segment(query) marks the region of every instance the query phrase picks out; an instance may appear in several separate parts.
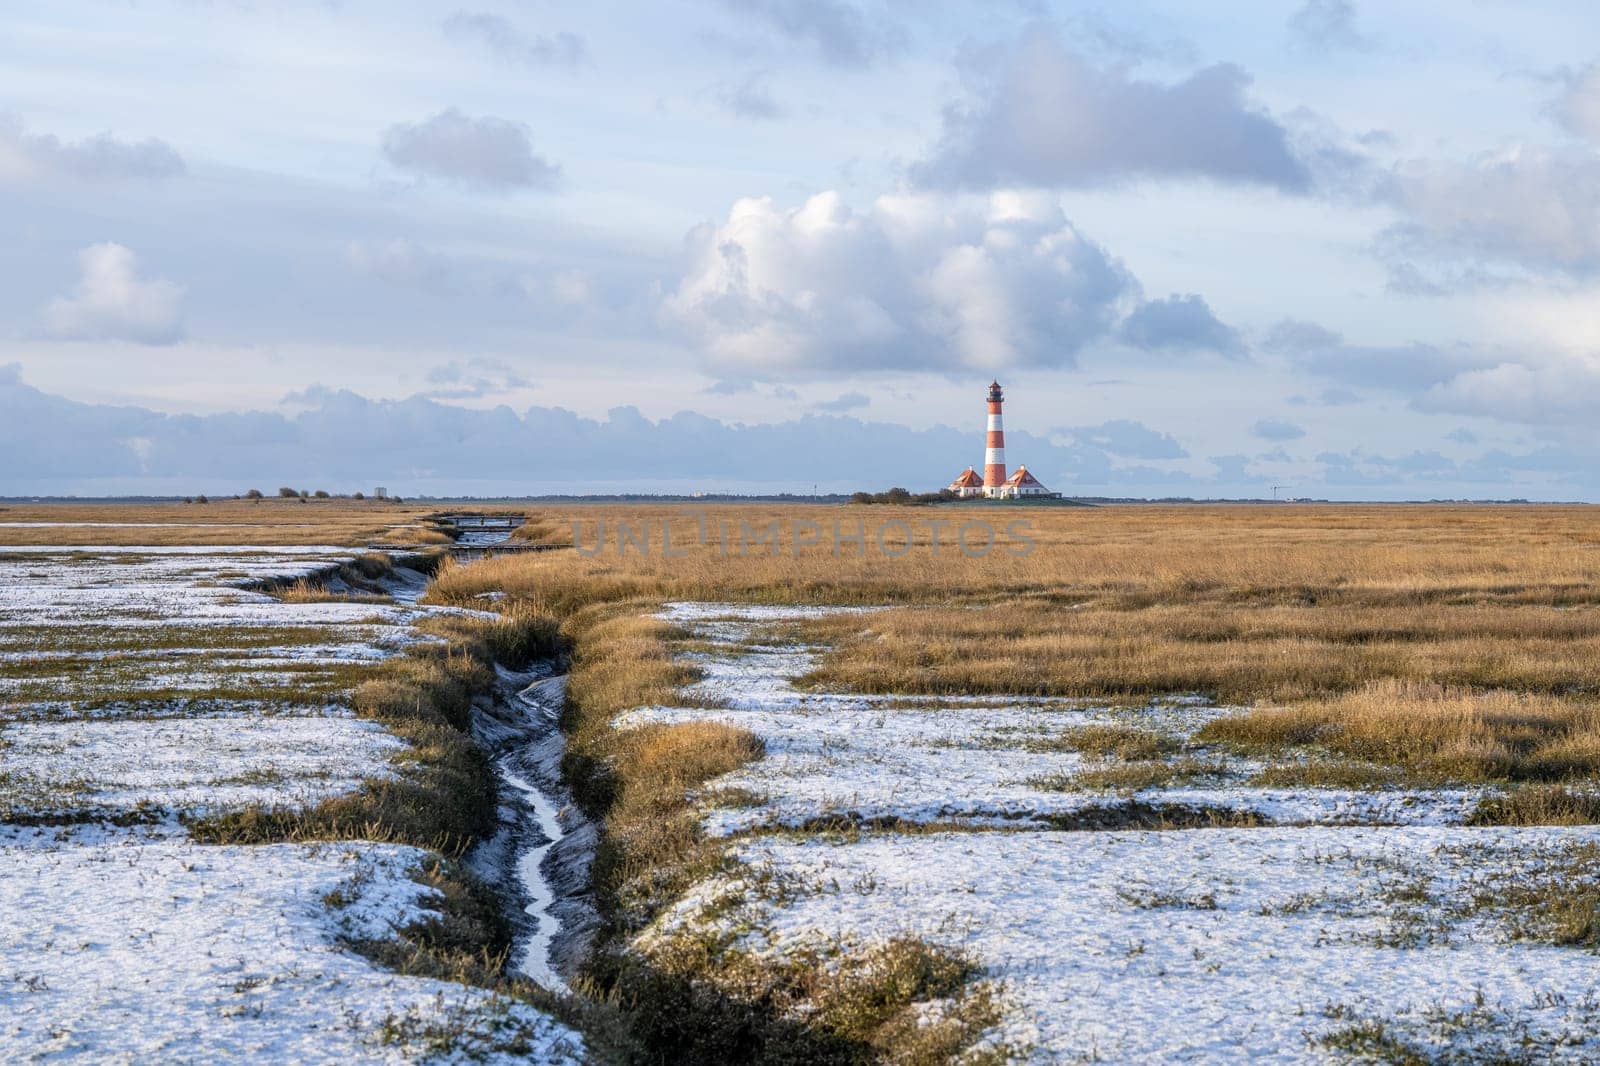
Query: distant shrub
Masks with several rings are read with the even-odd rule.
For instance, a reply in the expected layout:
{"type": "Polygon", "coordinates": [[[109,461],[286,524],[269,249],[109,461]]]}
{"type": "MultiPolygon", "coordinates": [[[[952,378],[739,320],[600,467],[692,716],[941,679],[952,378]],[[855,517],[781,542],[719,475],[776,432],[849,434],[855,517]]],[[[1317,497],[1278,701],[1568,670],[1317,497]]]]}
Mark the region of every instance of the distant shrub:
{"type": "Polygon", "coordinates": [[[263,498],[263,494],[259,489],[251,488],[245,494],[245,498],[252,500],[259,500],[263,498]]]}
{"type": "Polygon", "coordinates": [[[314,492],[314,497],[320,499],[326,499],[330,498],[329,493],[325,490],[319,489],[314,492]]]}
{"type": "Polygon", "coordinates": [[[352,494],[352,499],[359,500],[364,500],[365,496],[363,492],[357,491],[352,494]]]}
{"type": "Polygon", "coordinates": [[[931,493],[914,494],[902,487],[892,487],[886,491],[878,493],[859,491],[852,494],[851,502],[857,504],[887,504],[920,505],[937,503],[958,498],[950,490],[946,489],[931,493]]]}
{"type": "Polygon", "coordinates": [[[194,502],[200,504],[206,504],[210,502],[208,498],[205,494],[200,494],[194,498],[194,502]]]}
{"type": "Polygon", "coordinates": [[[281,498],[294,498],[300,495],[298,491],[290,487],[285,486],[278,489],[278,496],[281,498]]]}

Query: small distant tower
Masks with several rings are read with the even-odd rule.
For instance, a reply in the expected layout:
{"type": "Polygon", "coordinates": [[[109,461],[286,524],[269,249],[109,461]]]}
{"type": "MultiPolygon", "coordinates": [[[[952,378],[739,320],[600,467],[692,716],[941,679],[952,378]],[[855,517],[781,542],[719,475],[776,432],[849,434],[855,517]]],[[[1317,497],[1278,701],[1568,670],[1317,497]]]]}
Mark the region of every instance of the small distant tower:
{"type": "Polygon", "coordinates": [[[987,496],[995,494],[1005,485],[1007,476],[1004,452],[1004,439],[1002,417],[1003,392],[998,382],[993,381],[987,393],[988,409],[987,436],[983,485],[987,496]]]}

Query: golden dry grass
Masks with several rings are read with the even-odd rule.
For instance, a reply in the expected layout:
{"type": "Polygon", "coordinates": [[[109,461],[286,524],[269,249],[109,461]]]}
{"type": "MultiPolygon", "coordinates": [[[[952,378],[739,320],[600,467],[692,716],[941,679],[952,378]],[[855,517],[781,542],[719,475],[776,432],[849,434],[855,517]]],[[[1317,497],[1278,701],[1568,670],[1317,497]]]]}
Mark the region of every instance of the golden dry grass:
{"type": "Polygon", "coordinates": [[[1417,776],[1442,780],[1559,780],[1592,774],[1600,765],[1600,706],[1588,701],[1499,689],[1477,690],[1384,678],[1333,698],[1284,707],[1263,706],[1207,724],[1199,737],[1250,751],[1275,751],[1294,746],[1315,746],[1352,759],[1401,767],[1417,776]]]}
{"type": "Polygon", "coordinates": [[[1336,758],[1338,775],[1369,762],[1433,780],[1562,779],[1600,773],[1600,728],[1589,708],[1600,696],[1600,509],[1580,506],[1136,506],[1078,509],[994,507],[612,506],[536,509],[542,539],[557,525],[582,549],[499,558],[442,572],[432,595],[441,602],[469,602],[480,591],[499,590],[563,617],[608,604],[679,599],[893,604],[898,610],[827,618],[806,625],[808,637],[832,646],[810,684],[886,693],[1013,693],[1137,700],[1191,691],[1258,707],[1212,734],[1261,728],[1260,748],[1288,749],[1307,741],[1336,758]],[[1015,534],[979,558],[954,548],[959,523],[980,521],[1015,534]],[[1320,730],[1271,732],[1262,725],[1291,719],[1322,722],[1320,730]],[[860,526],[867,536],[832,551],[835,527],[848,536],[860,526]],[[763,529],[774,529],[776,546],[753,543],[763,529]],[[1424,742],[1414,731],[1450,736],[1449,742],[1424,742]],[[673,556],[665,553],[661,529],[670,527],[673,556]],[[886,522],[894,526],[881,545],[875,531],[886,522]],[[649,552],[636,547],[648,528],[649,552]]]}
{"type": "Polygon", "coordinates": [[[227,499],[203,504],[159,503],[65,503],[0,505],[0,545],[164,546],[169,545],[308,545],[357,546],[375,543],[414,545],[448,543],[450,539],[420,522],[439,508],[374,500],[264,498],[257,501],[227,499]]]}

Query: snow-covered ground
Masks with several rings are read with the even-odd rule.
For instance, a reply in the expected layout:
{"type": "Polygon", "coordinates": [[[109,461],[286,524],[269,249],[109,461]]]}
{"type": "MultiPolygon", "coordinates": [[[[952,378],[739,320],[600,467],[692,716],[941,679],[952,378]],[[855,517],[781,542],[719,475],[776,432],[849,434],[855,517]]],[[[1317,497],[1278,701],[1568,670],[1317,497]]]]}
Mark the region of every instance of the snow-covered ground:
{"type": "Polygon", "coordinates": [[[434,893],[410,878],[425,856],[414,849],[369,843],[224,847],[193,844],[173,817],[261,804],[294,807],[355,790],[367,779],[387,776],[404,743],[374,723],[354,719],[342,698],[368,667],[423,639],[412,623],[437,609],[414,606],[422,576],[401,574],[395,603],[288,603],[242,586],[265,579],[292,580],[349,560],[349,551],[319,547],[23,547],[0,547],[0,1062],[248,1062],[581,1061],[579,1038],[538,1011],[466,986],[390,973],[351,949],[348,941],[391,938],[397,929],[427,918],[434,893]],[[137,807],[153,825],[115,829],[109,822],[137,807]],[[77,821],[70,829],[27,828],[40,821],[77,821]]]}
{"type": "Polygon", "coordinates": [[[258,719],[205,718],[31,723],[12,725],[0,733],[7,745],[0,759],[0,815],[9,810],[40,814],[67,812],[113,813],[145,805],[195,814],[259,803],[270,806],[303,805],[356,789],[365,778],[390,776],[386,756],[405,745],[374,723],[333,716],[278,716],[258,719]]]}
{"type": "Polygon", "coordinates": [[[69,830],[0,829],[0,1062],[77,1061],[88,1063],[216,1062],[288,1063],[415,1062],[435,1036],[444,1049],[428,1061],[577,1063],[582,1047],[575,1035],[539,1012],[466,986],[385,972],[340,942],[391,937],[396,928],[428,919],[433,892],[409,877],[425,855],[411,848],[365,843],[236,847],[196,845],[170,829],[69,830]]]}
{"type": "Polygon", "coordinates": [[[713,719],[750,729],[766,744],[767,757],[708,784],[703,818],[713,833],[734,834],[743,869],[703,882],[645,937],[725,922],[750,950],[769,954],[874,941],[907,931],[968,950],[1003,987],[1007,1019],[991,1039],[1022,1047],[1037,1062],[1317,1062],[1340,1056],[1324,1039],[1359,1041],[1377,1032],[1426,1056],[1446,1049],[1459,1061],[1488,1061],[1497,1050],[1542,1061],[1600,1062],[1600,974],[1589,951],[1512,939],[1516,923],[1494,905],[1509,884],[1565,876],[1567,849],[1600,845],[1595,829],[1468,829],[1459,825],[1481,794],[1475,790],[1262,788],[1248,784],[1258,765],[1205,750],[1164,757],[1215,760],[1220,768],[1203,778],[1125,790],[1073,786],[1074,775],[1105,765],[1051,740],[1087,723],[1131,725],[1180,741],[1225,709],[1184,697],[1124,709],[1055,700],[874,698],[803,691],[794,685],[821,649],[782,644],[782,625],[823,610],[673,603],[662,614],[714,648],[690,656],[705,676],[682,693],[689,706],[640,708],[624,724],[713,719]],[[1055,832],[1050,816],[1135,803],[1258,815],[1267,827],[1055,832]],[[794,833],[817,816],[960,825],[966,832],[794,833]]]}
{"type": "Polygon", "coordinates": [[[816,818],[900,819],[1013,825],[1133,803],[1160,803],[1227,813],[1256,815],[1275,822],[1434,824],[1457,822],[1482,798],[1478,790],[1262,788],[1245,784],[1260,765],[1238,759],[1225,760],[1224,772],[1154,788],[1123,790],[1071,787],[1072,775],[1104,765],[1056,742],[1083,725],[1128,725],[1178,740],[1187,739],[1205,722],[1234,710],[1190,698],[1169,698],[1130,709],[1063,700],[1002,698],[930,699],[808,692],[792,683],[812,668],[821,649],[767,643],[762,627],[819,616],[830,609],[675,603],[661,617],[687,627],[695,638],[724,648],[685,655],[704,675],[682,692],[686,701],[707,706],[639,708],[619,718],[620,726],[707,719],[750,729],[764,740],[767,758],[719,780],[715,786],[762,798],[751,805],[708,812],[707,827],[723,834],[765,825],[799,825],[816,818]]]}
{"type": "MultiPolygon", "coordinates": [[[[1004,985],[1011,1008],[997,1039],[1032,1048],[1035,1061],[1296,1063],[1323,1057],[1314,1041],[1360,1017],[1380,1017],[1403,1040],[1442,1047],[1466,1035],[1435,1032],[1432,1020],[1453,1015],[1494,1019],[1508,1053],[1526,1033],[1538,1061],[1595,1062],[1600,1055],[1600,975],[1588,950],[1511,942],[1492,918],[1449,919],[1491,870],[1525,865],[1567,841],[1596,839],[1590,829],[1486,830],[1422,827],[1308,827],[1141,832],[872,834],[852,842],[758,838],[739,844],[739,858],[783,878],[782,903],[759,903],[757,950],[774,953],[831,940],[862,943],[908,932],[973,951],[1004,985]]],[[[679,906],[679,922],[733,886],[712,880],[679,906]]]]}
{"type": "Polygon", "coordinates": [[[348,670],[394,655],[419,638],[410,626],[423,613],[418,608],[375,603],[287,603],[239,584],[270,577],[291,578],[348,560],[350,553],[333,548],[53,548],[0,549],[0,777],[0,813],[103,812],[150,804],[183,811],[214,810],[254,803],[304,803],[354,789],[365,778],[385,774],[398,741],[327,700],[348,683],[348,670]]]}

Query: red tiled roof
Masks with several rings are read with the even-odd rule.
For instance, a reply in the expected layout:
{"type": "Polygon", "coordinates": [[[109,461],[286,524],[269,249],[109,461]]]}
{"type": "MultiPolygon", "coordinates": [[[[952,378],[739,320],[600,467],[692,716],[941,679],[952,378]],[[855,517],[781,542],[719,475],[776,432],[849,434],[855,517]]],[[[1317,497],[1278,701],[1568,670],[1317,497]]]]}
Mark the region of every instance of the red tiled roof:
{"type": "Polygon", "coordinates": [[[1024,466],[1019,466],[1004,483],[1008,486],[1020,487],[1025,486],[1033,486],[1044,487],[1024,466]]]}
{"type": "Polygon", "coordinates": [[[973,468],[969,467],[951,483],[950,488],[975,487],[982,487],[983,481],[973,468]]]}

